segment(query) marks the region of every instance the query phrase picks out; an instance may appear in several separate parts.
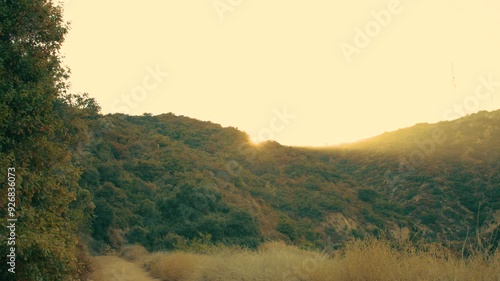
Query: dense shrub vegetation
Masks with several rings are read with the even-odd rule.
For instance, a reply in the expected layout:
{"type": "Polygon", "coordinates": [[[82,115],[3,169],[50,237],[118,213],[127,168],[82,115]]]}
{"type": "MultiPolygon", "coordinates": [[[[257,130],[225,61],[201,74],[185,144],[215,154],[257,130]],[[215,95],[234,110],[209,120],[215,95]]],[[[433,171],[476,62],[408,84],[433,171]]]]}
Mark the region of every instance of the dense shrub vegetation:
{"type": "MultiPolygon", "coordinates": [[[[84,280],[90,270],[88,251],[95,255],[131,243],[141,244],[150,251],[181,249],[206,244],[255,250],[265,241],[282,241],[306,249],[337,249],[352,239],[369,236],[384,237],[390,241],[409,240],[445,245],[467,256],[478,247],[492,254],[500,241],[500,111],[476,113],[457,120],[432,124],[422,124],[349,145],[317,149],[284,146],[271,141],[254,146],[246,134],[235,129],[172,114],[133,116],[121,114],[102,115],[98,104],[86,95],[69,95],[67,85],[68,71],[62,66],[59,51],[68,27],[62,20],[61,9],[46,0],[0,1],[0,170],[5,179],[9,166],[16,170],[16,212],[17,224],[16,257],[19,280],[84,280]]],[[[0,280],[10,280],[5,263],[1,263],[0,280]]],[[[5,222],[8,214],[3,200],[0,216],[5,222]]],[[[0,252],[8,253],[7,243],[1,243],[0,252]]],[[[2,193],[7,194],[6,185],[2,185],[2,193]]]]}
{"type": "Polygon", "coordinates": [[[86,122],[92,135],[79,185],[91,191],[95,202],[103,202],[114,215],[111,223],[103,217],[105,228],[96,232],[93,251],[99,252],[107,244],[117,247],[123,243],[139,243],[151,250],[173,249],[172,237],[195,238],[200,234],[209,235],[215,243],[244,245],[255,249],[264,240],[283,240],[303,247],[324,248],[335,247],[355,237],[374,235],[396,239],[401,229],[408,229],[407,238],[415,241],[442,242],[461,251],[465,240],[468,248],[481,240],[494,246],[498,244],[498,192],[499,144],[493,140],[499,135],[500,111],[482,112],[455,121],[420,125],[347,146],[318,149],[287,147],[274,142],[252,145],[245,134],[234,129],[171,114],[148,116],[106,115],[86,122]],[[453,146],[427,143],[438,129],[445,136],[454,136],[453,146]],[[410,157],[421,152],[425,157],[414,162],[410,157]],[[431,154],[422,149],[422,142],[433,150],[431,154]],[[101,237],[104,230],[110,235],[101,237]]]}

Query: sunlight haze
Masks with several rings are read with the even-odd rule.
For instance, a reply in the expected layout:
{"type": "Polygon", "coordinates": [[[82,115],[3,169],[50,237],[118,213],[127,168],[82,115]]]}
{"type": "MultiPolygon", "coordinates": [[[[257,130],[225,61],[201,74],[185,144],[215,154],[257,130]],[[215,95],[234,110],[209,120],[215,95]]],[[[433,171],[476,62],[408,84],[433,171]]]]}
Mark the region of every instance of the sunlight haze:
{"type": "Polygon", "coordinates": [[[458,118],[461,114],[500,108],[500,18],[500,3],[492,0],[464,1],[354,1],[350,2],[320,1],[232,1],[228,0],[182,1],[121,1],[71,0],[64,2],[66,20],[71,22],[71,29],[62,50],[66,64],[71,70],[72,91],[78,93],[86,92],[97,100],[105,114],[119,112],[135,115],[173,113],[237,128],[246,132],[257,142],[270,138],[283,144],[321,146],[354,141],[419,123],[458,118]]]}

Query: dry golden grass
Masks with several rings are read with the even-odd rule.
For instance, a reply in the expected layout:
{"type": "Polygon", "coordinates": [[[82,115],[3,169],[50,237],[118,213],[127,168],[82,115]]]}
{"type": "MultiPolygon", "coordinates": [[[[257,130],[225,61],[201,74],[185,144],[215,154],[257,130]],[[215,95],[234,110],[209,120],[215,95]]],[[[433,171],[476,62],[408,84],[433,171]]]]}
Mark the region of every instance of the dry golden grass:
{"type": "Polygon", "coordinates": [[[343,250],[334,256],[310,251],[301,250],[292,246],[287,246],[282,243],[267,243],[260,247],[258,251],[223,249],[209,255],[182,252],[164,253],[153,253],[142,259],[140,263],[156,277],[166,281],[223,281],[227,280],[254,281],[297,281],[301,280],[322,281],[385,281],[389,280],[406,281],[440,280],[467,281],[500,281],[500,251],[492,256],[475,255],[469,258],[458,257],[444,248],[432,247],[422,250],[408,245],[397,249],[384,241],[370,239],[365,241],[355,241],[345,246],[343,250]]]}
{"type": "Polygon", "coordinates": [[[211,261],[210,256],[188,253],[177,252],[175,253],[155,253],[148,257],[143,263],[146,269],[150,271],[154,277],[160,278],[161,280],[178,281],[187,281],[202,280],[203,275],[211,261]]]}
{"type": "Polygon", "coordinates": [[[127,245],[129,246],[124,246],[121,250],[119,254],[121,257],[125,259],[133,262],[141,260],[143,260],[145,256],[149,254],[147,250],[142,246],[138,245],[127,245]]]}
{"type": "Polygon", "coordinates": [[[77,280],[100,281],[124,281],[128,280],[139,281],[158,281],[158,279],[154,279],[142,268],[138,264],[130,262],[118,257],[114,256],[99,256],[94,258],[96,269],[92,274],[89,279],[79,279],[77,280]]]}

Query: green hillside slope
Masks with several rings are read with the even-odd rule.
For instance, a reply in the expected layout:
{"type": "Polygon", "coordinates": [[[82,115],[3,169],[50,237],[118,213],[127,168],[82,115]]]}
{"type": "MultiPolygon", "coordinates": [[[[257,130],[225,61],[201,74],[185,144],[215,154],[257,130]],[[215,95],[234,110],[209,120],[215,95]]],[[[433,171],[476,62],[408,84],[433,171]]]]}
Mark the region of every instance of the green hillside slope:
{"type": "Polygon", "coordinates": [[[499,135],[500,112],[482,112],[453,121],[434,124],[421,124],[353,144],[333,148],[315,149],[282,146],[274,141],[253,146],[246,134],[235,129],[172,114],[153,116],[128,116],[119,114],[103,116],[89,122],[91,143],[87,149],[80,185],[92,192],[96,206],[93,227],[94,248],[99,251],[106,243],[116,247],[124,243],[140,243],[152,250],[169,249],[193,239],[210,238],[212,242],[255,247],[264,240],[284,240],[297,245],[313,247],[336,247],[349,239],[368,235],[382,235],[395,239],[406,238],[460,245],[465,241],[476,244],[478,236],[483,241],[498,241],[498,212],[500,205],[499,144],[496,140],[499,135]]]}

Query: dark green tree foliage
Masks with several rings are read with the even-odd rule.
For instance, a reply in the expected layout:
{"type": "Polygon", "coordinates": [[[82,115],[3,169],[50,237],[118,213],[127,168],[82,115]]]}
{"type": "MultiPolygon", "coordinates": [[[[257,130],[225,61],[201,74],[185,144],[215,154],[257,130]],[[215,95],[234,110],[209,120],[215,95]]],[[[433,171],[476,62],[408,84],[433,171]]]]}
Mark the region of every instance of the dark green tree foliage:
{"type": "MultiPolygon", "coordinates": [[[[130,116],[116,114],[87,119],[91,143],[87,150],[91,153],[83,162],[84,170],[80,183],[91,191],[95,203],[106,201],[115,216],[108,228],[114,234],[123,232],[127,242],[143,244],[151,250],[172,249],[176,244],[199,238],[201,234],[215,242],[253,247],[263,239],[283,239],[301,246],[326,247],[331,243],[338,245],[354,236],[359,237],[370,235],[390,236],[394,226],[407,227],[421,239],[429,241],[450,241],[461,247],[468,231],[487,230],[497,206],[499,143],[493,140],[499,133],[500,111],[472,115],[456,121],[429,125],[420,125],[347,146],[328,149],[308,149],[282,146],[272,141],[253,147],[245,134],[234,129],[171,114],[155,116],[130,116]],[[427,143],[436,129],[450,138],[449,144],[434,143],[434,148],[427,143]],[[417,152],[426,155],[422,161],[411,163],[407,158],[417,152]],[[428,157],[422,149],[422,142],[434,150],[428,157]],[[356,230],[348,227],[357,224],[356,230]]],[[[480,234],[484,237],[497,237],[489,232],[480,234]]]]}
{"type": "Polygon", "coordinates": [[[365,202],[369,202],[371,203],[375,202],[376,199],[378,194],[377,193],[375,190],[367,189],[361,189],[359,190],[358,191],[358,199],[359,199],[365,202]]]}
{"type": "Polygon", "coordinates": [[[114,219],[114,214],[112,208],[104,200],[100,200],[95,202],[96,206],[94,213],[95,215],[92,226],[92,234],[93,238],[99,241],[102,241],[108,244],[112,242],[110,240],[109,229],[114,219]]]}
{"type": "Polygon", "coordinates": [[[296,228],[295,223],[291,220],[287,218],[282,218],[278,223],[277,230],[282,233],[286,235],[291,241],[296,241],[297,237],[296,228]]]}
{"type": "MultiPolygon", "coordinates": [[[[78,245],[77,230],[84,226],[91,209],[90,196],[80,189],[77,183],[79,171],[73,164],[72,152],[77,148],[78,141],[84,134],[85,123],[77,124],[76,119],[66,117],[72,116],[72,107],[63,96],[65,94],[67,73],[61,66],[59,50],[67,30],[66,24],[62,21],[62,10],[46,0],[0,0],[0,173],[6,178],[7,167],[14,167],[16,171],[16,214],[18,221],[16,225],[16,280],[62,280],[70,276],[84,278],[78,273],[82,260],[78,261],[81,249],[78,245]]],[[[0,280],[11,280],[15,277],[5,270],[6,262],[1,265],[0,280]]],[[[3,203],[0,213],[3,221],[6,215],[3,203]]],[[[0,247],[0,253],[8,253],[3,242],[0,247]]],[[[7,193],[2,184],[2,195],[7,193]]],[[[3,229],[1,237],[6,237],[3,229]]]]}
{"type": "Polygon", "coordinates": [[[214,242],[219,242],[231,245],[235,244],[248,247],[255,248],[260,244],[261,236],[260,230],[257,222],[247,211],[229,206],[222,199],[221,195],[218,191],[211,188],[199,188],[193,183],[183,183],[171,194],[158,200],[158,207],[163,217],[163,224],[168,232],[178,234],[189,239],[197,238],[199,233],[210,234],[214,242]]]}

